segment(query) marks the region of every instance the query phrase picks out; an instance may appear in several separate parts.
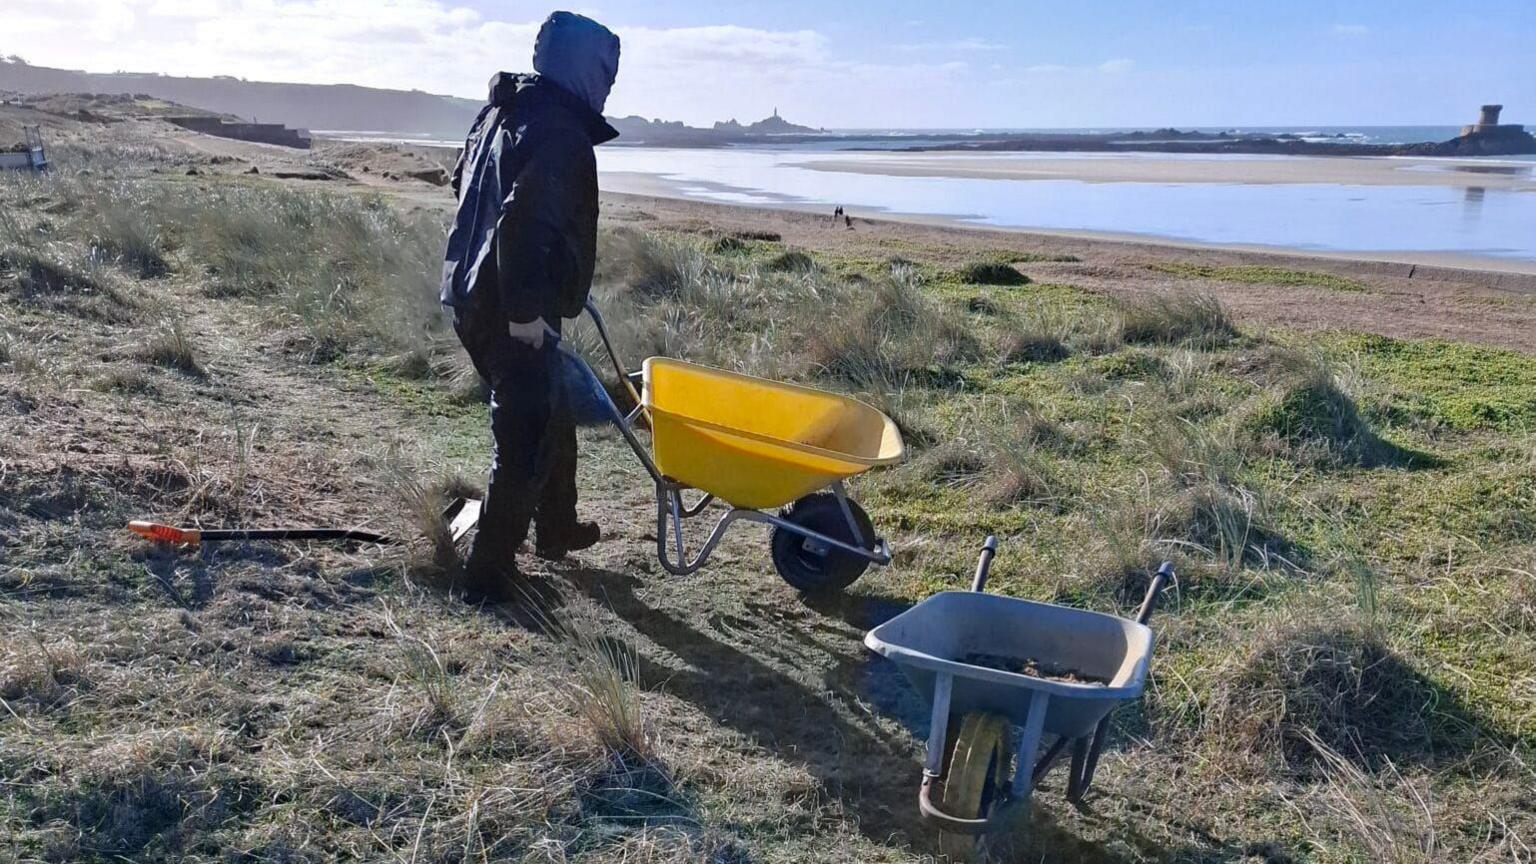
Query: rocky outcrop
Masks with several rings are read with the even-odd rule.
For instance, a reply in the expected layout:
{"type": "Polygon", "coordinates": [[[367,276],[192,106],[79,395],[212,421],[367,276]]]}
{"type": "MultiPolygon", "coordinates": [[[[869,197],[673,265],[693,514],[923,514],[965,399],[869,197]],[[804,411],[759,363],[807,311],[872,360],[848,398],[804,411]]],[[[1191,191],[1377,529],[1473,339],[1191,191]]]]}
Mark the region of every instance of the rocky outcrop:
{"type": "Polygon", "coordinates": [[[765,119],[744,125],[734,119],[714,123],[710,128],[689,127],[678,121],[649,120],[638,116],[608,118],[610,123],[620,134],[622,143],[686,147],[707,147],[759,141],[772,136],[777,141],[792,141],[802,137],[820,137],[825,131],[790,123],[782,119],[775,108],[774,114],[765,119]]]}
{"type": "Polygon", "coordinates": [[[1461,136],[1447,141],[1400,144],[1363,144],[1342,139],[1324,140],[1287,135],[1199,132],[1162,129],[1151,132],[1096,134],[1034,133],[912,147],[907,151],[961,150],[1015,152],[1143,152],[1353,156],[1429,156],[1454,157],[1522,155],[1536,154],[1536,139],[1520,125],[1498,124],[1501,105],[1484,105],[1478,123],[1463,127],[1461,136]]]}

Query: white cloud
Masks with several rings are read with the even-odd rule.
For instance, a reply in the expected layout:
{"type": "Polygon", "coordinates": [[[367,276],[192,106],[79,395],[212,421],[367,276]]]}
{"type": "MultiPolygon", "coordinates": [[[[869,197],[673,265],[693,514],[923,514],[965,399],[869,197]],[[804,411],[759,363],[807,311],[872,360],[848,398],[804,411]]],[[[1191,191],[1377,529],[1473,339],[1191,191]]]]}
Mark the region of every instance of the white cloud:
{"type": "MultiPolygon", "coordinates": [[[[33,63],[99,71],[129,70],[191,76],[230,75],[255,80],[347,83],[480,97],[492,72],[528,70],[539,20],[478,12],[460,0],[0,0],[5,8],[0,53],[19,53],[33,63]]],[[[980,38],[931,43],[920,52],[910,30],[902,33],[914,51],[870,52],[872,46],[837,44],[817,30],[760,28],[729,25],[664,28],[628,25],[622,17],[595,16],[610,22],[623,41],[619,79],[608,107],[610,114],[640,114],[699,124],[725,118],[756,119],[778,106],[789,119],[814,125],[948,125],[960,104],[977,117],[999,104],[1014,106],[1049,75],[1064,88],[1130,68],[1128,59],[1080,66],[1041,64],[1021,69],[996,44],[980,38]]]]}
{"type": "Polygon", "coordinates": [[[1130,71],[1134,65],[1134,60],[1127,58],[1114,58],[1106,61],[1100,64],[1098,68],[1102,72],[1109,74],[1118,74],[1130,71]]]}
{"type": "Polygon", "coordinates": [[[903,44],[895,46],[897,50],[908,52],[941,53],[970,52],[990,52],[1007,50],[1008,45],[975,37],[953,40],[903,44]]]}
{"type": "MultiPolygon", "coordinates": [[[[0,51],[20,53],[34,63],[100,71],[132,70],[191,76],[230,75],[256,80],[350,83],[480,97],[486,80],[497,70],[527,71],[539,22],[488,18],[456,0],[0,0],[6,7],[0,51]]],[[[856,101],[870,117],[914,99],[913,80],[943,87],[968,73],[965,61],[862,62],[838,55],[826,36],[813,30],[779,30],[728,25],[669,28],[629,26],[613,21],[622,43],[619,80],[609,104],[610,113],[640,113],[701,123],[728,116],[761,117],[778,105],[798,121],[834,123],[842,120],[836,107],[856,101]]],[[[984,43],[966,41],[951,47],[980,50],[984,43]]]]}
{"type": "Polygon", "coordinates": [[[1372,30],[1366,25],[1354,24],[1335,24],[1331,31],[1334,36],[1339,37],[1360,37],[1368,35],[1372,30]]]}

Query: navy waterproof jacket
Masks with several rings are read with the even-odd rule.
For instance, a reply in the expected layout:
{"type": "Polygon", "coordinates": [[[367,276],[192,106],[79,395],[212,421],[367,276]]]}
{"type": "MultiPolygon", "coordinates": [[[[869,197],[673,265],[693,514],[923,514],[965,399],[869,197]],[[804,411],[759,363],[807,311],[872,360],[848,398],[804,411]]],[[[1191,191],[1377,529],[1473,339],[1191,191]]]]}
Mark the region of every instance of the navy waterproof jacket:
{"type": "Polygon", "coordinates": [[[594,269],[598,207],[598,182],[593,147],[619,134],[593,108],[561,87],[538,76],[501,73],[492,79],[489,102],[474,124],[452,178],[459,209],[448,241],[440,299],[460,321],[492,313],[521,324],[541,318],[552,324],[579,315],[587,298],[594,269]]]}

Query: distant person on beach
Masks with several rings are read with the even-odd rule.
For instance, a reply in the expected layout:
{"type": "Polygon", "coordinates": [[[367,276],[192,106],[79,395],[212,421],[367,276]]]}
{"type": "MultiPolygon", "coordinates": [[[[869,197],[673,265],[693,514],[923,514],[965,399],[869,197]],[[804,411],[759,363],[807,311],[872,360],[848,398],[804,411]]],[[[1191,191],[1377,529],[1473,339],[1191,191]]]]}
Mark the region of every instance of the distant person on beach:
{"type": "Polygon", "coordinates": [[[536,554],[554,560],[598,542],[599,526],[577,520],[575,429],[555,350],[563,319],[579,316],[587,299],[594,270],[599,188],[593,148],[618,134],[601,115],[619,65],[620,39],[590,18],[562,11],[551,14],[536,36],[532,74],[499,73],[491,80],[488,104],[479,111],[451,180],[459,204],[446,251],[441,301],[452,310],[456,332],[491,393],[491,425],[495,441],[490,479],[467,567],[465,586],[473,599],[508,600],[518,574],[515,555],[537,521],[536,554]]]}

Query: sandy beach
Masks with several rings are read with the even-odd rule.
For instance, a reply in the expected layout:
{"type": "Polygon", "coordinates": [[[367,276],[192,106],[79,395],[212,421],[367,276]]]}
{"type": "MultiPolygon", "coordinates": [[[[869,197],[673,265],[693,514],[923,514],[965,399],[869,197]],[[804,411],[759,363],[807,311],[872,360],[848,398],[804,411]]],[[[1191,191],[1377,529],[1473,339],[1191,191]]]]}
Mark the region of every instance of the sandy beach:
{"type": "Polygon", "coordinates": [[[1076,261],[1042,261],[1022,267],[1035,282],[1070,285],[1107,296],[1132,296],[1148,292],[1189,291],[1213,294],[1247,324],[1307,331],[1349,329],[1397,337],[1454,339],[1536,352],[1536,272],[1520,273],[1464,266],[1454,255],[1419,263],[1350,256],[1206,247],[1108,237],[983,228],[936,220],[855,217],[851,229],[825,215],[783,207],[734,206],[666,196],[618,193],[607,189],[603,196],[603,220],[645,228],[716,234],[735,232],[778,235],[786,245],[843,259],[879,261],[894,255],[954,267],[979,257],[1012,253],[1042,257],[1075,257],[1076,261]],[[1361,290],[1344,291],[1307,284],[1272,285],[1220,277],[1225,272],[1254,272],[1254,268],[1335,275],[1359,283],[1361,290]]]}
{"type": "MultiPolygon", "coordinates": [[[[1429,267],[1536,276],[1536,260],[1435,250],[1365,249],[1338,251],[1293,248],[1280,244],[1203,242],[1128,231],[1006,226],[979,226],[962,214],[946,215],[924,214],[846,204],[848,213],[884,221],[1000,233],[1068,238],[1184,250],[1221,251],[1347,262],[1398,265],[1403,269],[1429,267]]],[[[732,205],[732,199],[741,197],[728,186],[718,186],[645,172],[605,172],[602,176],[603,191],[618,195],[677,200],[678,204],[706,208],[732,205]]],[[[826,214],[825,206],[770,192],[754,193],[749,208],[731,207],[735,210],[791,211],[818,216],[826,214]]],[[[1098,169],[1102,182],[1138,182],[1111,180],[1114,172],[1134,173],[1134,167],[1121,164],[1121,157],[1115,157],[1114,163],[1098,169]]],[[[863,163],[847,163],[849,173],[868,173],[863,163]]],[[[1188,176],[1201,176],[1201,166],[1195,166],[1188,176]]],[[[1208,179],[1201,181],[1165,181],[1219,183],[1227,181],[1208,179]]],[[[1366,160],[1338,159],[1328,161],[1348,163],[1366,160]]],[[[1389,176],[1378,170],[1366,169],[1375,176],[1389,176]]],[[[1462,187],[1474,196],[1478,187],[1462,187]]],[[[1303,173],[1309,169],[1300,165],[1295,170],[1303,173]]],[[[1330,170],[1343,171],[1349,166],[1339,166],[1330,170]]],[[[1447,174],[1453,180],[1463,175],[1447,174]]],[[[1503,188],[1519,189],[1514,184],[1503,188]]]]}

